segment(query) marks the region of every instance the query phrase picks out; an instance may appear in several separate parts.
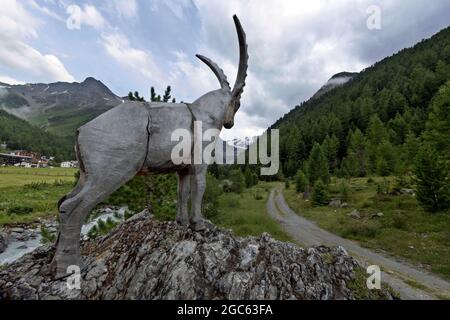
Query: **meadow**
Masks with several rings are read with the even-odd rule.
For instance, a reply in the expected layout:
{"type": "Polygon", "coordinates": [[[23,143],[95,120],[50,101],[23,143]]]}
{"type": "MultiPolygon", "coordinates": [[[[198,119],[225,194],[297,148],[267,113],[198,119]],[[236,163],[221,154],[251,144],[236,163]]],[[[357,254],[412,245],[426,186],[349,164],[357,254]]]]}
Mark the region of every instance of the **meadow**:
{"type": "Polygon", "coordinates": [[[74,175],[77,169],[59,168],[28,168],[0,167],[0,226],[5,225],[11,225],[37,222],[39,218],[46,218],[56,216],[57,212],[57,203],[60,198],[72,189],[75,180],[74,175]]]}
{"type": "Polygon", "coordinates": [[[259,182],[259,184],[250,188],[243,190],[241,194],[229,193],[224,193],[219,198],[219,212],[217,216],[210,218],[213,222],[222,227],[232,229],[238,236],[259,236],[265,232],[269,233],[276,239],[282,241],[292,241],[290,237],[284,232],[278,223],[271,218],[266,211],[266,205],[270,190],[276,185],[273,183],[263,182],[259,182]]]}
{"type": "Polygon", "coordinates": [[[299,214],[315,222],[322,228],[346,238],[355,240],[365,247],[404,258],[414,264],[450,279],[450,211],[434,213],[425,212],[412,194],[394,194],[386,189],[392,190],[395,183],[394,178],[374,178],[357,178],[349,180],[333,178],[329,188],[331,198],[343,198],[348,204],[348,208],[335,208],[328,206],[314,206],[309,200],[304,200],[302,195],[296,192],[294,186],[284,191],[285,198],[291,208],[299,214]],[[360,219],[354,219],[348,215],[355,209],[360,213],[360,219]],[[375,215],[382,212],[381,216],[375,215]]]}

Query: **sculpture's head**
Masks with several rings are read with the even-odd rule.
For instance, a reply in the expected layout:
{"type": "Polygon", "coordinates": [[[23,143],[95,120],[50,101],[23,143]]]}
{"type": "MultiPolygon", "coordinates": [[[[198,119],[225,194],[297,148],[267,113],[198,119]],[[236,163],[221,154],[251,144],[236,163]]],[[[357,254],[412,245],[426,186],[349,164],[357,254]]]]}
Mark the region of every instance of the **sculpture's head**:
{"type": "Polygon", "coordinates": [[[240,106],[240,101],[245,85],[245,81],[247,76],[248,62],[248,53],[247,51],[248,47],[246,41],[246,35],[237,16],[235,14],[233,17],[237,32],[239,41],[240,55],[239,67],[237,76],[233,90],[232,91],[226,77],[226,76],[221,68],[211,60],[201,55],[197,55],[197,57],[210,67],[218,79],[227,98],[224,106],[225,110],[223,120],[223,127],[230,130],[234,125],[234,117],[240,106]]]}

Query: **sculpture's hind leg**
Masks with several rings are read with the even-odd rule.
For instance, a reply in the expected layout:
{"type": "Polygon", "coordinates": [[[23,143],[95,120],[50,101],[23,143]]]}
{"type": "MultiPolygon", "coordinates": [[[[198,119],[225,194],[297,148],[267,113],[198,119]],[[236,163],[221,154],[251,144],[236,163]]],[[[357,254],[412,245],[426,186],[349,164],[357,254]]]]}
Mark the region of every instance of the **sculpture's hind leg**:
{"type": "Polygon", "coordinates": [[[99,203],[104,200],[121,186],[134,177],[137,171],[131,169],[120,174],[104,176],[88,176],[81,190],[74,196],[68,199],[61,204],[60,211],[60,227],[57,244],[57,249],[52,264],[52,268],[56,273],[57,276],[62,276],[66,274],[68,266],[75,265],[81,267],[80,242],[80,236],[82,225],[90,211],[99,203]]]}

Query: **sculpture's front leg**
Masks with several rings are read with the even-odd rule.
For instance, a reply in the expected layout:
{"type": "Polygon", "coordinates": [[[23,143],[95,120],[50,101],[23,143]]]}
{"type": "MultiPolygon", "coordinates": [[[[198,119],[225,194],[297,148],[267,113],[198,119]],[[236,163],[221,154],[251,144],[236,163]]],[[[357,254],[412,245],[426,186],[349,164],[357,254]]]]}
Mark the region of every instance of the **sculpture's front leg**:
{"type": "Polygon", "coordinates": [[[200,231],[206,228],[204,219],[202,213],[202,203],[203,197],[206,187],[206,183],[207,165],[199,165],[194,167],[194,172],[193,176],[191,180],[191,197],[192,217],[191,221],[193,229],[196,231],[200,231]]]}
{"type": "Polygon", "coordinates": [[[180,225],[187,226],[189,225],[188,206],[188,202],[190,194],[191,174],[183,172],[178,174],[178,211],[177,215],[176,220],[180,225]]]}

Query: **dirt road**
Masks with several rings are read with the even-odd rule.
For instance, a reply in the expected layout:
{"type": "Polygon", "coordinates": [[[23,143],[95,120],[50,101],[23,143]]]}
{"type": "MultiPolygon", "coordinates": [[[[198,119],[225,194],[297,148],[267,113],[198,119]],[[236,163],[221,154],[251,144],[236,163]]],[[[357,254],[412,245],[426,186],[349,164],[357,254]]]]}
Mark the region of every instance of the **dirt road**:
{"type": "Polygon", "coordinates": [[[320,228],[312,222],[300,216],[290,209],[285,200],[280,189],[273,189],[270,194],[267,204],[267,210],[269,215],[274,219],[279,222],[284,229],[298,244],[306,246],[326,245],[329,246],[342,246],[364,266],[373,265],[377,265],[381,267],[382,272],[381,281],[385,281],[400,294],[402,299],[418,299],[423,300],[438,299],[445,296],[450,297],[450,283],[425,271],[419,270],[407,263],[381,254],[362,247],[355,242],[340,237],[320,228]],[[419,289],[423,286],[427,287],[419,289]]]}

